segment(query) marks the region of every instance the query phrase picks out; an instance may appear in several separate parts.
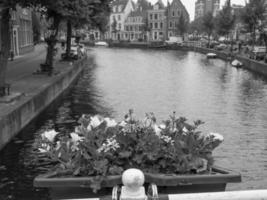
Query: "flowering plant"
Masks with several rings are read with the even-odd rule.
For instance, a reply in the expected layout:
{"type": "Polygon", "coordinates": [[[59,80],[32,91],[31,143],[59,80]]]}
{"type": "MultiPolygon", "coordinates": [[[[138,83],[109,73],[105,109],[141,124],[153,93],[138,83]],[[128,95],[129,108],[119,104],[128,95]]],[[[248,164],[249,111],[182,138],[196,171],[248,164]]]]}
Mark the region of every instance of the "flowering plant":
{"type": "Polygon", "coordinates": [[[123,121],[117,123],[114,119],[97,116],[84,115],[78,120],[79,124],[75,129],[75,131],[67,135],[62,135],[54,130],[48,131],[43,133],[38,141],[38,147],[41,153],[45,153],[52,161],[58,163],[57,167],[58,171],[71,175],[78,176],[94,176],[96,180],[92,183],[91,187],[96,190],[100,188],[101,183],[107,175],[120,175],[125,169],[132,168],[138,168],[149,173],[185,174],[194,173],[208,173],[213,163],[212,151],[223,141],[223,137],[217,133],[212,133],[204,134],[196,129],[204,122],[199,120],[190,125],[184,117],[177,118],[173,112],[170,118],[159,125],[156,123],[156,119],[153,113],[148,113],[144,120],[136,120],[131,109],[123,121]]]}

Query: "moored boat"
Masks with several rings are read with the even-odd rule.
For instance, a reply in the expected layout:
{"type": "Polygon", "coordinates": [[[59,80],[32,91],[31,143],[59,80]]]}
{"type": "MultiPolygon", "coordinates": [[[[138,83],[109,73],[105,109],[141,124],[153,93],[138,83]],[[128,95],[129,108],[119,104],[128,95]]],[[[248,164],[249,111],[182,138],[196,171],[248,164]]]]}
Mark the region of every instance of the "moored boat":
{"type": "Polygon", "coordinates": [[[95,42],[95,46],[109,46],[107,42],[103,41],[97,41],[99,42],[95,42]]]}
{"type": "Polygon", "coordinates": [[[238,68],[244,65],[243,64],[241,61],[240,61],[236,59],[234,59],[231,63],[231,65],[238,68]]]}
{"type": "Polygon", "coordinates": [[[216,58],[217,56],[217,54],[213,53],[207,53],[206,55],[208,59],[216,58]]]}

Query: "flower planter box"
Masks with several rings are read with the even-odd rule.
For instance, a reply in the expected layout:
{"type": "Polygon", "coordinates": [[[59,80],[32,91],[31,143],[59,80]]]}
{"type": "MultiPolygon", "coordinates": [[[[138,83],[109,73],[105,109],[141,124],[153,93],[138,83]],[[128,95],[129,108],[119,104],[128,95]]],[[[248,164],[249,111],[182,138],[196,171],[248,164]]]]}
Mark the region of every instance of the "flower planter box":
{"type": "MultiPolygon", "coordinates": [[[[182,175],[176,175],[154,174],[145,173],[145,181],[147,186],[150,183],[154,183],[158,186],[159,194],[191,193],[206,192],[210,192],[225,191],[226,183],[241,182],[241,174],[228,170],[216,167],[214,167],[211,174],[182,175]]],[[[102,189],[95,193],[94,193],[89,186],[92,183],[93,179],[92,177],[52,177],[56,174],[44,174],[46,175],[41,175],[35,178],[34,183],[34,187],[49,188],[52,199],[61,199],[68,198],[66,199],[77,198],[87,198],[98,197],[112,194],[112,187],[121,184],[121,176],[109,176],[102,184],[102,189]]]]}

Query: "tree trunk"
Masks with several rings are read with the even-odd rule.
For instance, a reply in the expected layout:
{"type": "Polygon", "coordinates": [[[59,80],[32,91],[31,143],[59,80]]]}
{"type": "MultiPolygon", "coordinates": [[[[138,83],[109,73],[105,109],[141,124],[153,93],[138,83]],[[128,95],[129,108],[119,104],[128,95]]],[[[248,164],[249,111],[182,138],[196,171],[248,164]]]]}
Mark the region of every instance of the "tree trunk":
{"type": "Polygon", "coordinates": [[[211,34],[208,34],[208,48],[210,48],[210,40],[211,34]]]}
{"type": "Polygon", "coordinates": [[[71,44],[72,29],[72,25],[70,20],[68,20],[67,23],[67,39],[66,43],[67,41],[66,48],[66,57],[67,59],[70,58],[71,44]]]}
{"type": "Polygon", "coordinates": [[[58,30],[59,30],[60,19],[56,17],[54,17],[54,21],[52,26],[53,28],[49,37],[45,39],[48,47],[47,48],[47,52],[45,64],[41,64],[42,68],[42,71],[47,72],[51,72],[53,70],[53,66],[55,53],[55,48],[57,41],[58,30]]]}
{"type": "Polygon", "coordinates": [[[5,87],[6,79],[6,75],[8,59],[10,54],[10,29],[9,25],[10,21],[10,15],[9,8],[6,8],[2,10],[1,15],[1,21],[0,19],[1,25],[1,41],[0,56],[0,96],[4,96],[4,92],[1,88],[3,88],[5,87]]]}

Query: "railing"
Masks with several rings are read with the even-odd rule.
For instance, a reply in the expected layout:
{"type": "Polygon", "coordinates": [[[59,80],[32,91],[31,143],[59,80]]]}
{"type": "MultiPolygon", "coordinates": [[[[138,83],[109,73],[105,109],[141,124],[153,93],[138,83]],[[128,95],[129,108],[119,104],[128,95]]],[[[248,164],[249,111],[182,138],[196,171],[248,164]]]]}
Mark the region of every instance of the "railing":
{"type": "Polygon", "coordinates": [[[127,169],[122,175],[122,181],[123,185],[122,187],[116,186],[114,187],[110,196],[106,196],[97,198],[70,199],[61,199],[64,200],[267,200],[267,190],[260,190],[238,191],[219,192],[197,193],[172,194],[158,195],[157,187],[155,184],[151,184],[148,188],[147,193],[145,193],[145,189],[143,185],[145,180],[143,172],[137,169],[127,169]]]}
{"type": "MultiPolygon", "coordinates": [[[[165,195],[161,195],[156,199],[159,200],[267,200],[267,190],[252,190],[250,191],[239,191],[221,192],[201,193],[180,194],[165,195]]],[[[105,197],[95,198],[75,199],[70,199],[73,200],[112,200],[112,196],[107,196],[105,197]]],[[[71,200],[69,199],[63,199],[66,200],[71,200]]],[[[153,199],[152,197],[151,200],[153,199]]]]}

